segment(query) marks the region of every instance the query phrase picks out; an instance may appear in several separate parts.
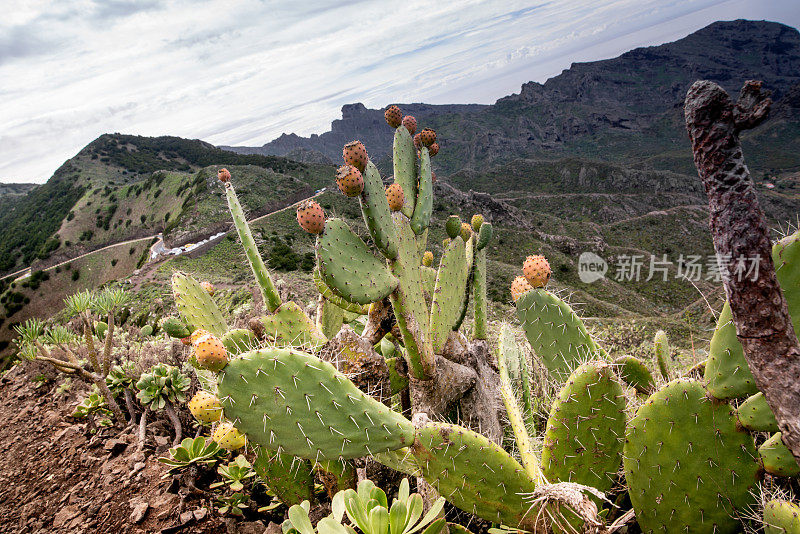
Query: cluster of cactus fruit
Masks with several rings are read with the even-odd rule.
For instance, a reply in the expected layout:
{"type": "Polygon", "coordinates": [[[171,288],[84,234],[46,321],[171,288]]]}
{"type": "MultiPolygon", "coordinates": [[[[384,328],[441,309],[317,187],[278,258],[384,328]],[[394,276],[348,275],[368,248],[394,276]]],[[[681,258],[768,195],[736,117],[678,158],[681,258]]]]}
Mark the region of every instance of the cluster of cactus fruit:
{"type": "MultiPolygon", "coordinates": [[[[558,386],[544,428],[538,418],[545,398],[534,396],[528,349],[519,343],[509,325],[501,326],[496,350],[501,395],[516,444],[519,461],[492,440],[468,428],[416,414],[413,421],[391,407],[385,395],[373,399],[320,350],[338,334],[344,316],[369,316],[390,305],[397,329],[373,342],[387,359],[393,395],[413,382],[433,380],[449,338],[461,327],[471,298],[474,310],[472,339],[487,340],[486,248],[493,235],[492,225],[476,215],[469,224],[454,216],[444,224],[448,237],[437,269],[433,269],[433,254],[426,249],[433,204],[431,158],[439,149],[433,129],[416,130],[417,121],[392,105],[384,115],[395,131],[393,151],[394,182],[387,188],[361,142],[348,143],[343,150],[344,164],[336,172],[336,184],[345,196],[358,198],[374,252],[342,219],[328,218],[313,199],[299,204],[296,220],[305,231],[317,235],[315,282],[321,296],[315,321],[293,302],[283,302],[257,249],[226,169],[219,172],[235,225],[269,314],[251,321],[251,329],[229,330],[209,291],[187,274],[175,273],[171,283],[180,317],[161,325],[173,337],[188,338],[203,389],[188,403],[199,422],[214,425],[213,438],[221,447],[235,451],[247,443],[258,450],[254,470],[289,505],[313,498],[313,470],[333,474],[341,486],[352,485],[352,460],[365,457],[426,481],[454,506],[492,522],[533,531],[597,531],[611,509],[603,504],[603,494],[627,495],[643,532],[735,532],[742,529],[741,516],[754,503],[753,490],[765,472],[778,477],[796,476],[800,470],[776,433],[757,448],[756,432],[778,432],[774,416],[753,383],[726,306],[718,322],[703,382],[682,378],[670,381],[668,341],[662,331],[653,340],[661,381],[638,358],[626,357],[612,361],[570,306],[546,287],[553,272],[544,256],[528,256],[510,291],[529,346],[548,371],[550,381],[558,386]],[[582,506],[537,497],[543,489],[563,484],[588,492],[582,506]],[[648,396],[629,419],[631,395],[648,396]],[[395,358],[404,359],[409,377],[401,376],[395,358]],[[731,399],[745,400],[735,408],[731,399]]],[[[800,319],[800,232],[775,244],[775,262],[793,316],[800,319]]],[[[764,508],[766,528],[796,529],[796,505],[775,501],[764,508]]]]}

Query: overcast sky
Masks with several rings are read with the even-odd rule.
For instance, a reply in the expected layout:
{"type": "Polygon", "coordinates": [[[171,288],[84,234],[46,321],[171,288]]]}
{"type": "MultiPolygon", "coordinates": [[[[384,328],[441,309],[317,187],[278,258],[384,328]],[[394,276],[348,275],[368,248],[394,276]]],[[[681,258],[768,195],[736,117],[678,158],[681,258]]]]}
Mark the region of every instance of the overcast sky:
{"type": "Polygon", "coordinates": [[[3,0],[0,34],[0,182],[44,182],[61,163],[104,132],[201,138],[215,144],[260,145],[287,131],[303,135],[325,132],[344,103],[362,102],[369,107],[382,107],[392,102],[491,103],[530,80],[543,81],[576,62],[613,57],[632,48],[676,40],[716,20],[765,19],[800,27],[800,0],[557,0],[536,2],[516,0],[363,1],[149,0],[3,0]]]}

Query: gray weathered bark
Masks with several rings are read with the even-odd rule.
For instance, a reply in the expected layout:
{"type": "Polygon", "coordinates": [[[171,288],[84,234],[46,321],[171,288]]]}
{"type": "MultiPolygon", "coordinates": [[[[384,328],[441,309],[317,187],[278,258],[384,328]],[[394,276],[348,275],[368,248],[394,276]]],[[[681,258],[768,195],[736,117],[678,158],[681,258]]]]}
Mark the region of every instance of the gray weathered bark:
{"type": "Polygon", "coordinates": [[[721,267],[726,295],[729,301],[738,338],[743,347],[745,357],[758,387],[764,394],[777,419],[783,441],[800,463],[800,349],[785,300],[778,284],[772,259],[768,228],[744,160],[738,135],[742,130],[755,127],[767,117],[771,100],[761,90],[761,82],[746,81],[736,104],[720,86],[708,81],[697,81],[690,89],[685,100],[685,119],[694,154],[694,161],[706,190],[709,202],[711,232],[718,257],[732,259],[721,267]],[[736,258],[756,258],[760,261],[757,280],[750,277],[735,280],[734,269],[736,258]]]}

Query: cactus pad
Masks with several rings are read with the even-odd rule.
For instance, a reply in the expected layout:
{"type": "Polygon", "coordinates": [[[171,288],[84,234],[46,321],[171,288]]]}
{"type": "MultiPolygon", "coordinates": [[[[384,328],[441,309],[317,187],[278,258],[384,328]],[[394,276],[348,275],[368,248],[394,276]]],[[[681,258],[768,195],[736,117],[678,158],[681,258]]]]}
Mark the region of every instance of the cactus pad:
{"type": "Polygon", "coordinates": [[[184,322],[190,326],[190,330],[203,329],[217,336],[222,336],[228,329],[221,312],[210,296],[193,277],[179,271],[172,274],[171,278],[173,294],[177,308],[184,322]]]}
{"type": "Polygon", "coordinates": [[[669,346],[667,334],[662,330],[658,330],[654,337],[654,346],[656,359],[659,371],[664,380],[669,380],[670,378],[668,363],[670,361],[669,352],[669,346]]]}
{"type": "Polygon", "coordinates": [[[650,394],[655,387],[655,382],[651,372],[642,361],[635,357],[631,356],[622,356],[613,361],[617,367],[617,371],[621,379],[629,386],[633,388],[639,393],[650,394]]]}
{"type": "Polygon", "coordinates": [[[259,318],[266,339],[279,345],[299,347],[306,347],[312,350],[316,350],[328,341],[317,328],[315,324],[295,302],[290,301],[281,305],[274,314],[264,316],[259,318]]]}
{"type": "Polygon", "coordinates": [[[800,533],[800,506],[793,502],[776,499],[773,499],[765,504],[763,514],[764,534],[796,534],[800,533]]]}
{"type": "Polygon", "coordinates": [[[553,376],[563,380],[581,363],[590,359],[598,352],[598,347],[588,333],[583,323],[566,303],[553,294],[543,289],[535,289],[525,292],[517,301],[517,315],[522,325],[529,343],[553,376]]]}
{"type": "Polygon", "coordinates": [[[427,148],[423,147],[420,152],[420,167],[418,187],[418,195],[413,214],[410,221],[411,227],[416,235],[420,235],[428,228],[432,213],[433,201],[433,197],[431,173],[430,156],[427,148]]]}
{"type": "Polygon", "coordinates": [[[346,300],[360,304],[367,304],[381,300],[390,294],[397,287],[398,281],[391,273],[383,262],[374,256],[363,241],[340,219],[329,219],[324,232],[318,241],[317,252],[320,263],[320,273],[324,282],[337,294],[346,300]]]}
{"type": "Polygon", "coordinates": [[[409,128],[412,124],[406,124],[408,118],[413,121],[413,128],[416,129],[416,122],[413,117],[408,116],[403,119],[403,126],[395,130],[393,145],[393,168],[395,183],[399,184],[403,191],[403,200],[402,213],[408,217],[413,215],[417,193],[416,158],[415,149],[409,128]]]}
{"type": "Polygon", "coordinates": [[[478,237],[476,242],[476,246],[477,250],[481,250],[485,248],[491,240],[493,236],[493,228],[490,223],[486,222],[487,223],[481,223],[480,228],[476,230],[478,237]]]}
{"type": "Polygon", "coordinates": [[[363,393],[348,379],[331,365],[315,357],[295,350],[277,349],[266,349],[246,353],[228,364],[218,383],[218,392],[226,416],[256,444],[307,459],[325,458],[330,459],[360,457],[409,445],[413,441],[414,427],[405,418],[363,393]]]}
{"type": "Polygon", "coordinates": [[[244,352],[255,349],[259,346],[259,341],[253,332],[248,329],[234,329],[227,332],[221,339],[223,345],[230,355],[237,355],[244,352]]]}
{"type": "Polygon", "coordinates": [[[726,403],[711,400],[699,382],[677,378],[655,393],[638,410],[628,427],[624,449],[624,468],[630,496],[638,523],[644,533],[663,532],[716,532],[721,534],[741,532],[742,525],[734,516],[737,510],[743,511],[755,501],[751,491],[756,484],[759,471],[753,439],[746,431],[739,429],[732,408],[726,403]]]}
{"type": "Polygon", "coordinates": [[[386,258],[394,260],[397,256],[397,232],[392,220],[390,208],[380,175],[376,166],[370,161],[367,165],[364,175],[365,184],[360,198],[360,202],[363,216],[371,236],[377,247],[386,258]]]}
{"type": "Polygon", "coordinates": [[[305,500],[312,500],[314,495],[314,477],[312,468],[309,461],[270,451],[261,447],[256,447],[256,456],[253,466],[256,473],[275,494],[280,501],[288,506],[300,503],[305,500]]]}
{"type": "Polygon", "coordinates": [[[466,249],[464,241],[458,238],[451,241],[450,246],[444,251],[437,276],[430,316],[430,330],[434,353],[441,353],[449,334],[456,323],[462,310],[462,305],[467,285],[467,281],[469,273],[466,266],[466,249]]]}
{"type": "Polygon", "coordinates": [[[418,437],[411,450],[426,479],[441,495],[458,508],[492,522],[502,523],[512,527],[531,527],[536,513],[528,513],[529,506],[525,501],[524,494],[533,492],[536,486],[534,482],[526,473],[521,465],[496,444],[485,437],[465,428],[450,424],[430,422],[418,429],[418,437]]]}
{"type": "Polygon", "coordinates": [[[782,433],[778,432],[772,436],[759,447],[758,453],[766,472],[778,476],[796,476],[800,474],[800,468],[791,452],[786,446],[781,439],[782,433]]]}
{"type": "Polygon", "coordinates": [[[549,482],[573,482],[591,486],[604,492],[610,489],[619,470],[626,424],[626,402],[622,388],[615,376],[610,365],[604,362],[595,361],[583,364],[574,371],[562,388],[552,406],[546,428],[542,456],[542,469],[549,482]]]}
{"type": "Polygon", "coordinates": [[[339,307],[349,312],[361,315],[366,315],[368,312],[368,305],[364,305],[350,302],[333,293],[333,291],[327,286],[322,278],[318,268],[315,268],[313,272],[313,279],[317,290],[323,298],[333,303],[339,307]]]}
{"type": "Polygon", "coordinates": [[[760,431],[773,433],[778,431],[778,425],[774,415],[771,409],[767,403],[763,393],[760,392],[746,399],[737,409],[737,417],[744,428],[753,431],[760,431]]]}

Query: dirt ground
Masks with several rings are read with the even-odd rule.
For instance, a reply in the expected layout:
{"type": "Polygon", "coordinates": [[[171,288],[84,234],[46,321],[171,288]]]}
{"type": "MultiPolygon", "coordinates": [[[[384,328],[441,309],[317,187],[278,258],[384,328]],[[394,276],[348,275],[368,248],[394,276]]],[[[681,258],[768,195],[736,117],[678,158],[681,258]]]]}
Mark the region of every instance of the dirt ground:
{"type": "Polygon", "coordinates": [[[0,429],[0,533],[58,532],[71,533],[119,533],[160,532],[165,534],[178,532],[262,534],[266,531],[276,534],[280,532],[279,525],[265,520],[237,520],[221,516],[208,497],[191,495],[182,500],[177,482],[171,478],[161,479],[167,469],[156,460],[167,452],[171,439],[167,423],[157,420],[148,425],[148,438],[143,452],[137,452],[136,432],[130,427],[125,430],[102,428],[95,434],[88,433],[86,422],[70,417],[73,409],[87,389],[74,381],[68,392],[60,393],[58,386],[62,379],[41,364],[28,363],[15,366],[0,379],[0,411],[5,417],[0,429]]]}

